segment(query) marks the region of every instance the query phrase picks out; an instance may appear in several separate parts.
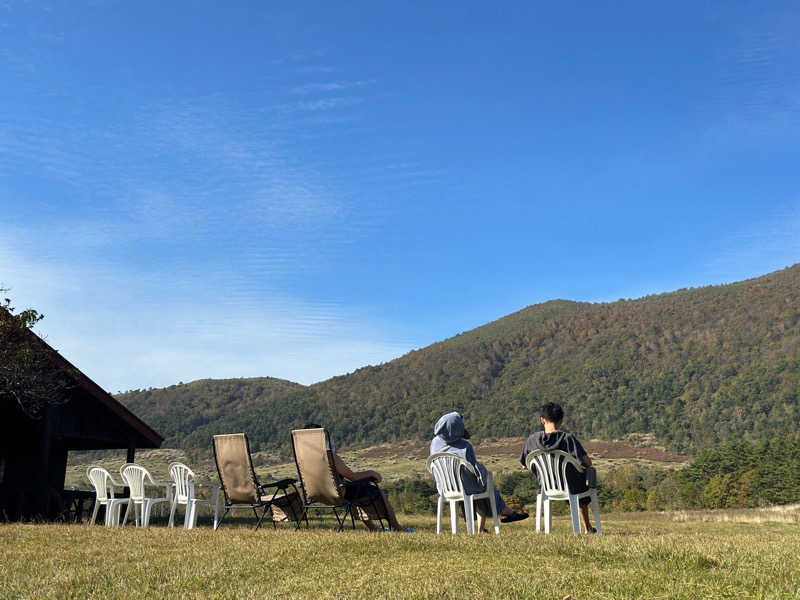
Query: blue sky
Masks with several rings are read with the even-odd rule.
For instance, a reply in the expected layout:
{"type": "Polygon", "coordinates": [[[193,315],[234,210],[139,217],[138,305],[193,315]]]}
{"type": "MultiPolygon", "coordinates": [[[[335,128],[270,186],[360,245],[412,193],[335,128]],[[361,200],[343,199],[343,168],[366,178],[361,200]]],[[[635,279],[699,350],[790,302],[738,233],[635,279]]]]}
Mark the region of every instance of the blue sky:
{"type": "Polygon", "coordinates": [[[0,2],[0,281],[19,307],[35,307],[46,314],[39,333],[110,392],[210,377],[273,376],[309,383],[388,360],[549,298],[608,301],[758,276],[800,262],[800,41],[800,12],[793,3],[671,3],[659,7],[640,2],[400,3],[296,3],[15,2],[0,2]]]}

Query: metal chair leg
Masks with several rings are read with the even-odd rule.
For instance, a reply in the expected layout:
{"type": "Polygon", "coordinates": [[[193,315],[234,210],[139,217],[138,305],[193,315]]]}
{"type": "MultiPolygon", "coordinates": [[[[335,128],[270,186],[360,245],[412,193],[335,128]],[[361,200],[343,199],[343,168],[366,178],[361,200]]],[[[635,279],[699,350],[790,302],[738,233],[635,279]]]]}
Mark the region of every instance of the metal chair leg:
{"type": "Polygon", "coordinates": [[[220,528],[225,517],[229,512],[231,508],[226,506],[225,510],[220,518],[215,525],[214,529],[215,531],[220,528]]]}
{"type": "MultiPolygon", "coordinates": [[[[269,505],[265,505],[264,509],[260,517],[256,526],[255,531],[259,531],[258,530],[261,526],[269,508],[269,505]]],[[[256,512],[256,516],[258,516],[256,509],[254,508],[254,512],[256,512]]]]}
{"type": "MultiPolygon", "coordinates": [[[[338,525],[337,532],[339,532],[343,531],[344,521],[339,517],[338,512],[335,507],[332,508],[333,512],[337,520],[338,525]]],[[[347,516],[347,510],[344,515],[344,520],[346,520],[347,516]]]]}

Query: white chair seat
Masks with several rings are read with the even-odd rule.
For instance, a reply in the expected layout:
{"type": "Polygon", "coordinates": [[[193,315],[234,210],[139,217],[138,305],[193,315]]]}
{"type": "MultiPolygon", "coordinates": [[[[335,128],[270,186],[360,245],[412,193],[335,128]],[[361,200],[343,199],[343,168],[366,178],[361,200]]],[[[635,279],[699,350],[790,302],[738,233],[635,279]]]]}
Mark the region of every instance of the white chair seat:
{"type": "Polygon", "coordinates": [[[448,453],[438,453],[430,456],[427,462],[427,470],[433,474],[439,494],[437,504],[437,535],[441,533],[442,516],[445,500],[449,503],[452,535],[457,533],[457,503],[463,501],[468,534],[472,535],[476,534],[475,525],[475,511],[474,504],[475,500],[485,499],[489,500],[493,518],[495,534],[499,534],[499,523],[496,506],[494,485],[490,472],[488,476],[485,491],[473,494],[465,494],[462,479],[462,469],[466,470],[478,479],[480,479],[474,468],[469,462],[459,456],[448,453]]]}

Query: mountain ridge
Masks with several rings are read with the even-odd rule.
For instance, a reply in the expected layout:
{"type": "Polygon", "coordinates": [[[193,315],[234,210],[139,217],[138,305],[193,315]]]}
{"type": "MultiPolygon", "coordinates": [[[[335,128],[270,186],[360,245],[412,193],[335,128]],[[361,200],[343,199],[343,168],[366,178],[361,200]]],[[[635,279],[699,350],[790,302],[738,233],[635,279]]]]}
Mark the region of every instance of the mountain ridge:
{"type": "Polygon", "coordinates": [[[285,446],[289,429],[310,420],[327,424],[341,443],[368,444],[397,440],[430,438],[432,425],[442,412],[457,409],[465,414],[474,435],[485,437],[521,436],[536,428],[538,408],[545,401],[561,401],[567,412],[567,427],[586,438],[616,439],[632,432],[649,432],[675,450],[693,452],[740,436],[758,441],[774,433],[795,431],[800,422],[800,264],[767,275],[733,283],[692,288],[605,303],[592,303],[558,299],[527,307],[479,327],[410,352],[385,364],[371,365],[307,386],[272,378],[205,380],[159,390],[133,391],[117,397],[168,438],[165,444],[207,448],[212,434],[246,429],[257,447],[285,446]]]}

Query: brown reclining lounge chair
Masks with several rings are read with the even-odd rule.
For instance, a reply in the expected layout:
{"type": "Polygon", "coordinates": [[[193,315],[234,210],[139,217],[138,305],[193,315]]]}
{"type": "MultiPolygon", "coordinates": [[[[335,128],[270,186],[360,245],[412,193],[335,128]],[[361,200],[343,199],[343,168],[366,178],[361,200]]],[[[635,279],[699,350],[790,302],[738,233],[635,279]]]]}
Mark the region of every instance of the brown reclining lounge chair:
{"type": "Polygon", "coordinates": [[[302,505],[294,479],[285,479],[263,484],[259,484],[253,465],[248,438],[243,432],[237,434],[215,435],[213,439],[214,456],[225,501],[225,510],[215,529],[221,526],[223,520],[230,510],[242,508],[252,509],[258,521],[255,529],[258,530],[269,511],[274,526],[277,521],[299,521],[302,509],[302,505]],[[274,487],[272,492],[267,490],[274,487]],[[295,491],[288,491],[290,487],[295,491]]]}
{"type": "Polygon", "coordinates": [[[338,531],[342,531],[348,515],[355,529],[355,511],[360,515],[379,520],[383,529],[383,520],[388,518],[382,503],[376,502],[374,498],[364,501],[350,501],[345,498],[342,478],[336,470],[330,446],[328,433],[324,428],[292,430],[292,446],[303,496],[301,519],[297,521],[297,529],[303,520],[308,521],[307,517],[309,510],[329,509],[333,511],[338,523],[338,531]],[[343,509],[344,513],[341,517],[338,509],[343,509]]]}

